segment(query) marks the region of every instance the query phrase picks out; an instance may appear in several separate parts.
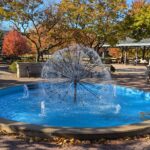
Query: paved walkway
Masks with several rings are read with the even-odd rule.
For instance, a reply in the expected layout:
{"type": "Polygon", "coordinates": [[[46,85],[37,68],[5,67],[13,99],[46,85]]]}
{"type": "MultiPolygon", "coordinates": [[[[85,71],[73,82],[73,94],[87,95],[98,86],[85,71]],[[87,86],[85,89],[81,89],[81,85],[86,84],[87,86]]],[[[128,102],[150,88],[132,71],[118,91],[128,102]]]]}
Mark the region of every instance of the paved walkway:
{"type": "Polygon", "coordinates": [[[118,84],[125,86],[133,87],[148,91],[150,91],[150,82],[149,85],[146,81],[145,75],[146,67],[144,66],[140,66],[124,65],[114,65],[115,69],[116,67],[116,71],[112,76],[113,80],[118,84]]]}
{"type": "Polygon", "coordinates": [[[8,67],[6,65],[4,66],[0,66],[0,88],[2,88],[15,85],[27,83],[25,84],[30,83],[36,82],[42,80],[39,78],[22,78],[18,79],[15,73],[12,73],[8,71],[8,67]]]}
{"type": "MultiPolygon", "coordinates": [[[[105,144],[82,144],[78,146],[74,146],[60,147],[57,144],[48,142],[36,142],[30,143],[19,138],[14,136],[11,136],[0,134],[0,150],[21,150],[19,149],[26,150],[60,150],[58,149],[65,150],[149,150],[150,148],[150,137],[137,139],[138,140],[113,140],[109,141],[105,144]]],[[[142,66],[132,66],[118,65],[114,65],[117,70],[116,71],[112,76],[116,83],[122,85],[136,87],[141,89],[150,91],[150,84],[146,84],[144,73],[146,69],[146,67],[142,66]]],[[[34,79],[36,78],[27,78],[17,79],[16,75],[9,72],[7,70],[5,67],[0,66],[0,88],[2,88],[18,84],[21,84],[35,82],[42,80],[40,78],[34,79]]]]}

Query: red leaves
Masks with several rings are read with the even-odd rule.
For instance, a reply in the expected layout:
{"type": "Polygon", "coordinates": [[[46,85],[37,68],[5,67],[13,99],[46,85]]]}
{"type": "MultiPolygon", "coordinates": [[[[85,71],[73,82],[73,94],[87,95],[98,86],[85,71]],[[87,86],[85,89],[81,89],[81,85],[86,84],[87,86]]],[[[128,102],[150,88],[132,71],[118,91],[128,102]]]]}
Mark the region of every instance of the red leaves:
{"type": "Polygon", "coordinates": [[[30,50],[30,48],[25,37],[23,37],[20,33],[15,30],[11,30],[13,31],[9,31],[4,37],[2,52],[4,55],[11,56],[15,56],[22,55],[29,52],[30,50]]]}

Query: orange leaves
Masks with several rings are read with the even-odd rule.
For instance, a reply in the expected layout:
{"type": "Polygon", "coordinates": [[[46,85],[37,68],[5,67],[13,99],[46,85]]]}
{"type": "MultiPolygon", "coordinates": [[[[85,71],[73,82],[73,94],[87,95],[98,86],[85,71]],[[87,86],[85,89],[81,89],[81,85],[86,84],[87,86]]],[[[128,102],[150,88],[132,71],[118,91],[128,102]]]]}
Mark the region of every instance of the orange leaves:
{"type": "Polygon", "coordinates": [[[135,14],[139,12],[141,8],[145,5],[145,0],[134,0],[132,4],[132,13],[135,14]]]}
{"type": "Polygon", "coordinates": [[[109,50],[109,54],[114,57],[117,58],[121,55],[120,49],[118,48],[110,48],[109,50]]]}
{"type": "Polygon", "coordinates": [[[24,37],[18,32],[14,30],[13,30],[9,32],[4,36],[4,38],[2,52],[4,54],[10,56],[16,56],[24,54],[30,51],[30,49],[27,43],[27,41],[25,37],[24,37]]]}

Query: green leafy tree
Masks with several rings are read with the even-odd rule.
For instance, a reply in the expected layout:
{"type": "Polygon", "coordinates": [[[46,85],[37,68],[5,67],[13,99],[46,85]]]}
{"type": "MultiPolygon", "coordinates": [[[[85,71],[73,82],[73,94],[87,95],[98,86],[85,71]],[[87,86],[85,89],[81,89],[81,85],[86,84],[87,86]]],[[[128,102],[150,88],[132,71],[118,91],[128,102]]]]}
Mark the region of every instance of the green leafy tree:
{"type": "Polygon", "coordinates": [[[16,12],[14,11],[10,11],[8,8],[9,5],[15,2],[12,1],[14,0],[0,0],[0,20],[1,20],[5,21],[10,19],[11,16],[15,16],[16,14],[16,12]]]}
{"type": "Polygon", "coordinates": [[[100,0],[102,1],[96,0],[62,0],[59,6],[59,10],[63,13],[64,20],[68,28],[68,32],[72,34],[72,37],[76,43],[78,43],[94,48],[97,52],[102,47],[104,43],[108,43],[112,45],[116,43],[123,36],[121,24],[125,14],[126,10],[126,4],[125,0],[100,0]]]}
{"type": "MultiPolygon", "coordinates": [[[[2,6],[2,2],[0,0],[0,25],[1,27],[1,23],[3,19],[2,14],[3,11],[2,6]]],[[[3,33],[0,29],[0,55],[2,51],[2,43],[3,37],[3,33]]]]}
{"type": "MultiPolygon", "coordinates": [[[[139,41],[146,38],[150,38],[150,1],[142,0],[134,0],[131,7],[128,12],[125,19],[124,18],[124,23],[123,27],[127,34],[126,36],[127,36],[136,40],[137,41],[139,41]]],[[[145,47],[144,47],[141,52],[142,52],[142,59],[145,59],[146,49],[145,47]]]]}
{"type": "Polygon", "coordinates": [[[132,4],[132,6],[130,10],[129,10],[127,15],[124,21],[125,24],[124,25],[125,30],[128,31],[128,36],[137,40],[138,41],[144,38],[150,38],[150,2],[143,0],[135,0],[132,4]]]}

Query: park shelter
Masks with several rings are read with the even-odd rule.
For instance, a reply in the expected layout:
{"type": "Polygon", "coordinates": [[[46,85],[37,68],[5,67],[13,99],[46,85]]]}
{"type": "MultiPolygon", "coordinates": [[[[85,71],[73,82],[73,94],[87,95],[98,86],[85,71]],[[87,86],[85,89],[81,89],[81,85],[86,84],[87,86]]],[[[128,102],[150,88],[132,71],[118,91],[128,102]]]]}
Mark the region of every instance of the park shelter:
{"type": "Polygon", "coordinates": [[[103,49],[105,50],[109,48],[120,48],[122,53],[121,54],[122,56],[121,57],[123,61],[123,63],[127,63],[127,52],[131,49],[135,49],[135,58],[138,59],[138,50],[142,49],[142,59],[145,59],[145,52],[150,49],[150,38],[146,39],[142,39],[141,41],[138,41],[134,39],[128,38],[124,39],[126,40],[122,40],[118,42],[119,43],[114,46],[108,45],[110,44],[105,44],[103,45],[103,49]]]}

